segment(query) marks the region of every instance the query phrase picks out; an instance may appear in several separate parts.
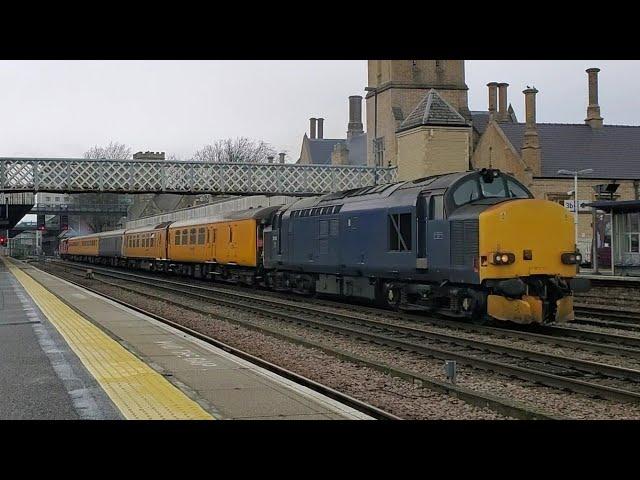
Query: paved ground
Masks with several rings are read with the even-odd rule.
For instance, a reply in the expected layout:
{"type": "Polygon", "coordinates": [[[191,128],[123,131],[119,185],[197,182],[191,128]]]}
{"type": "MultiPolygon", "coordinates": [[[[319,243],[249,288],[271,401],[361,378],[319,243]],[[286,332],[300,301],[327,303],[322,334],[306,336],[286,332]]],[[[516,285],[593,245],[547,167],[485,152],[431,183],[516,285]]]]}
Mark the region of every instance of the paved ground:
{"type": "Polygon", "coordinates": [[[11,390],[10,396],[0,396],[0,418],[194,418],[241,419],[363,419],[368,417],[329,398],[307,389],[164,324],[27,265],[14,263],[12,276],[0,260],[0,278],[4,301],[0,331],[0,391],[11,390]],[[26,286],[27,294],[13,274],[26,286]]]}
{"type": "Polygon", "coordinates": [[[49,324],[24,290],[0,261],[0,419],[122,419],[120,413],[80,362],[55,329],[49,324]]]}

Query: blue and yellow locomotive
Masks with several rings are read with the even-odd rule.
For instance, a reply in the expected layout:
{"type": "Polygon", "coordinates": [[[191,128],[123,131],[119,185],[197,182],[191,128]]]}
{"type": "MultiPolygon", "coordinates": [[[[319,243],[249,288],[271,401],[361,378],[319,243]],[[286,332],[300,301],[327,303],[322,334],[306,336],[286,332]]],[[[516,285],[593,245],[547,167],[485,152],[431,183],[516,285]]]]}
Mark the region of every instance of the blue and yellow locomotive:
{"type": "MultiPolygon", "coordinates": [[[[388,306],[406,309],[425,309],[477,320],[490,318],[520,323],[565,322],[573,319],[572,282],[580,256],[575,247],[573,218],[557,203],[534,199],[530,191],[514,178],[495,169],[449,174],[335,193],[312,199],[304,199],[275,213],[264,231],[265,251],[264,264],[269,284],[277,288],[369,299],[388,306]]],[[[586,288],[574,280],[573,288],[586,288]]]]}

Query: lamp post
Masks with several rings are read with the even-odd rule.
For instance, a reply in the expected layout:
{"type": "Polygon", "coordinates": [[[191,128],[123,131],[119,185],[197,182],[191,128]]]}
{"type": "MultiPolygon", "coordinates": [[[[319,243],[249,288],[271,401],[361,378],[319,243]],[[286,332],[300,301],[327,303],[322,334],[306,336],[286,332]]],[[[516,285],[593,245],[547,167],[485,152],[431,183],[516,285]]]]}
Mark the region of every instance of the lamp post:
{"type": "Polygon", "coordinates": [[[578,176],[582,174],[592,173],[594,170],[590,168],[576,171],[565,170],[565,169],[558,170],[557,174],[562,175],[569,175],[574,177],[574,214],[575,236],[575,247],[577,250],[578,236],[578,176]]]}

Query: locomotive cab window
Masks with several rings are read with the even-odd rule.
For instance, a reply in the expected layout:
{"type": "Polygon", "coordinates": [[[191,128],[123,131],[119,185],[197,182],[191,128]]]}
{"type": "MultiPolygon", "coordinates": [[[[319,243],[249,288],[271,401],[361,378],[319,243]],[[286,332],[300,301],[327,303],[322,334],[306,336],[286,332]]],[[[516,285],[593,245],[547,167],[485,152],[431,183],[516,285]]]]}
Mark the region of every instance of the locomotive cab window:
{"type": "Polygon", "coordinates": [[[480,195],[476,178],[471,178],[460,185],[456,189],[453,194],[453,199],[457,207],[478,199],[480,195]]]}
{"type": "Polygon", "coordinates": [[[412,247],[411,214],[412,213],[403,213],[399,214],[388,214],[389,251],[410,251],[412,247]]]}
{"type": "Polygon", "coordinates": [[[522,186],[517,183],[511,179],[507,179],[507,185],[510,198],[531,198],[530,193],[522,186]]]}

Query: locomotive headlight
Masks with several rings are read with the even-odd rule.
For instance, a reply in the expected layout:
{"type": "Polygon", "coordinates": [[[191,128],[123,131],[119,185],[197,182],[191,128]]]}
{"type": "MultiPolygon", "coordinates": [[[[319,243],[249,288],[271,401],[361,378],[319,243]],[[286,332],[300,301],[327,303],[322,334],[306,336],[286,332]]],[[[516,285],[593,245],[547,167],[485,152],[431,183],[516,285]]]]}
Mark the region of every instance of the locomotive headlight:
{"type": "Polygon", "coordinates": [[[495,265],[506,265],[514,263],[515,259],[515,255],[511,253],[505,253],[499,252],[491,255],[492,263],[495,265]]]}
{"type": "Polygon", "coordinates": [[[561,260],[563,264],[572,265],[576,264],[580,264],[582,261],[582,256],[580,253],[576,252],[566,252],[568,253],[563,253],[561,256],[561,260]]]}

